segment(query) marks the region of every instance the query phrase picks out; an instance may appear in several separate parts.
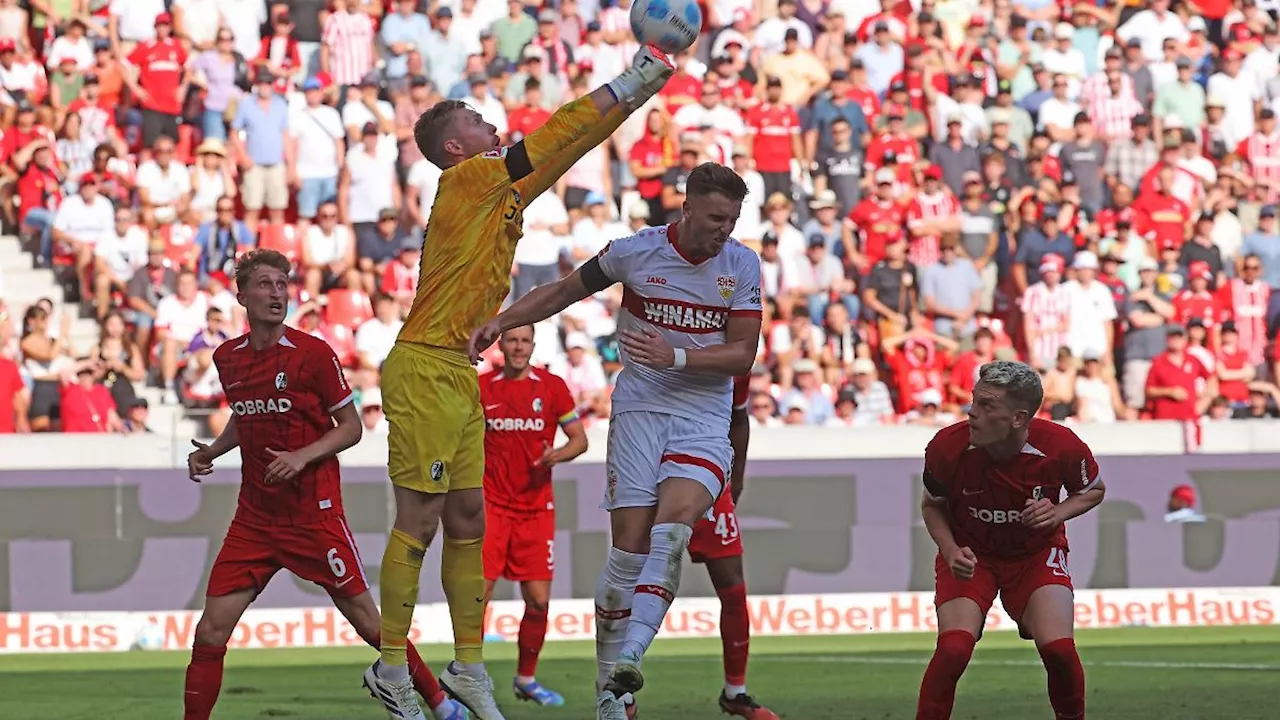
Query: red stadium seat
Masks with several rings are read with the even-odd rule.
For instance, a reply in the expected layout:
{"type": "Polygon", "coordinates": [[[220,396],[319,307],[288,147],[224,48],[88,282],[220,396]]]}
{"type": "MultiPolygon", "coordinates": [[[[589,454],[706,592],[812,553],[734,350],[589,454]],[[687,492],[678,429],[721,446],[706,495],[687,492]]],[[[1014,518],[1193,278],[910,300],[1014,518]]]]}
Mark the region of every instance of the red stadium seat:
{"type": "Polygon", "coordinates": [[[323,320],[330,325],[344,325],[354,331],[359,325],[373,317],[372,305],[368,294],[360,290],[352,290],[344,288],[336,288],[327,292],[323,313],[323,320]]]}
{"type": "Polygon", "coordinates": [[[293,225],[280,225],[262,221],[257,229],[258,235],[258,248],[275,250],[285,255],[295,266],[299,265],[302,259],[302,241],[293,225]]]}
{"type": "Polygon", "coordinates": [[[343,367],[354,369],[358,366],[358,355],[356,347],[354,330],[346,325],[327,323],[321,327],[321,333],[332,348],[343,367]]]}
{"type": "Polygon", "coordinates": [[[194,161],[193,148],[194,150],[194,126],[185,124],[181,124],[178,128],[178,136],[175,143],[175,159],[179,162],[185,165],[191,165],[194,161]]]}

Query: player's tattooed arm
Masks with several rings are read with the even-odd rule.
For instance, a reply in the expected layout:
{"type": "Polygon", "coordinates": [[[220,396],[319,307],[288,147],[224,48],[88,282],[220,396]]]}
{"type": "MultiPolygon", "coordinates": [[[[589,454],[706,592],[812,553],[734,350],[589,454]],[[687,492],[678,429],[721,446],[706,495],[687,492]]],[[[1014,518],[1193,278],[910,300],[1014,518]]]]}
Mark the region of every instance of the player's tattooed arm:
{"type": "Polygon", "coordinates": [[[187,460],[190,479],[195,482],[200,482],[200,478],[211,473],[214,460],[239,445],[238,430],[233,415],[222,432],[212,443],[207,445],[193,439],[192,444],[196,449],[190,453],[187,460]]]}

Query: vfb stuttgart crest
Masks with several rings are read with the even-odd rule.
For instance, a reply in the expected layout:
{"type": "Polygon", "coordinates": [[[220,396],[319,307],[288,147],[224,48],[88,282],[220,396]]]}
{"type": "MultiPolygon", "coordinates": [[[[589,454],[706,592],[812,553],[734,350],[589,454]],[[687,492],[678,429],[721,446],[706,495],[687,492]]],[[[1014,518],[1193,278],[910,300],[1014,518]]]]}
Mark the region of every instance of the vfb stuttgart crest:
{"type": "Polygon", "coordinates": [[[288,383],[287,378],[284,372],[279,372],[275,378],[274,384],[277,391],[284,391],[287,387],[288,383]]]}
{"type": "Polygon", "coordinates": [[[726,302],[732,296],[736,286],[736,278],[732,276],[719,276],[717,279],[717,285],[719,293],[726,302]]]}
{"type": "Polygon", "coordinates": [[[532,406],[533,412],[538,413],[542,412],[543,404],[541,398],[535,398],[532,402],[532,406]]]}

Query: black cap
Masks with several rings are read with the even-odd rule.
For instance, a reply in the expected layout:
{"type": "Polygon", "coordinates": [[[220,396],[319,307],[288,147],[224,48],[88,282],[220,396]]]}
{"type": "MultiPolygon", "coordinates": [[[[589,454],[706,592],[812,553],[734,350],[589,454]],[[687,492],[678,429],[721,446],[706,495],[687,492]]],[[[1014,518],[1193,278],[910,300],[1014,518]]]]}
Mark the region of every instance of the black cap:
{"type": "Polygon", "coordinates": [[[831,81],[844,81],[848,80],[848,74],[845,70],[841,70],[837,69],[831,73],[831,81]]]}
{"type": "Polygon", "coordinates": [[[452,18],[453,14],[452,9],[448,6],[441,6],[436,12],[436,18],[452,18]]]}
{"type": "Polygon", "coordinates": [[[850,62],[850,69],[863,69],[865,66],[864,61],[860,58],[854,57],[850,62]]]}
{"type": "Polygon", "coordinates": [[[378,133],[378,127],[376,123],[372,122],[367,122],[362,129],[362,136],[372,135],[370,134],[377,135],[378,133]]]}
{"type": "Polygon", "coordinates": [[[90,72],[84,74],[83,79],[83,85],[94,85],[99,84],[99,77],[94,73],[90,72]]]}
{"type": "Polygon", "coordinates": [[[1186,335],[1186,328],[1179,324],[1173,323],[1166,326],[1166,335],[1186,335]]]}
{"type": "Polygon", "coordinates": [[[931,13],[927,11],[921,11],[917,17],[918,24],[919,23],[933,22],[935,19],[931,13]]]}
{"type": "Polygon", "coordinates": [[[1143,114],[1139,114],[1133,117],[1132,121],[1132,125],[1150,126],[1152,121],[1150,116],[1144,113],[1143,114]]]}
{"type": "Polygon", "coordinates": [[[488,78],[484,73],[472,73],[467,76],[468,84],[472,86],[485,83],[488,78]]]}
{"type": "Polygon", "coordinates": [[[1104,55],[1105,59],[1122,59],[1123,55],[1122,50],[1117,46],[1113,45],[1108,48],[1104,55]]]}
{"type": "Polygon", "coordinates": [[[1135,37],[1127,41],[1126,46],[1128,48],[1142,48],[1142,39],[1135,37]]]}
{"type": "Polygon", "coordinates": [[[780,78],[776,76],[768,76],[766,79],[766,87],[782,87],[782,82],[780,78]]]}
{"type": "Polygon", "coordinates": [[[411,87],[425,87],[430,86],[431,82],[427,77],[420,75],[416,75],[411,78],[410,83],[411,87]]]}
{"type": "Polygon", "coordinates": [[[784,40],[798,40],[799,36],[797,28],[788,28],[784,34],[784,40]]]}
{"type": "Polygon", "coordinates": [[[884,21],[877,21],[873,27],[873,32],[889,31],[889,27],[888,23],[884,21]]]}
{"type": "Polygon", "coordinates": [[[1075,125],[1092,122],[1090,116],[1085,112],[1081,111],[1075,115],[1073,123],[1075,125]]]}
{"type": "Polygon", "coordinates": [[[1276,119],[1276,114],[1272,108],[1266,107],[1259,112],[1259,119],[1263,120],[1276,119]]]}
{"type": "Polygon", "coordinates": [[[1238,332],[1236,324],[1231,320],[1227,320],[1222,323],[1220,327],[1220,332],[1223,333],[1231,332],[1234,333],[1238,332]]]}
{"type": "Polygon", "coordinates": [[[1028,20],[1023,16],[1015,14],[1010,19],[1010,29],[1025,28],[1028,26],[1028,20]]]}
{"type": "Polygon", "coordinates": [[[807,241],[807,246],[811,248],[821,246],[825,247],[826,243],[825,237],[819,233],[813,233],[808,236],[807,241]]]}
{"type": "Polygon", "coordinates": [[[891,83],[889,87],[889,92],[904,92],[908,90],[908,88],[905,82],[901,80],[899,80],[891,83]]]}
{"type": "Polygon", "coordinates": [[[1272,218],[1277,217],[1277,206],[1269,204],[1263,206],[1260,210],[1260,217],[1270,217],[1272,218]]]}
{"type": "Polygon", "coordinates": [[[856,405],[857,402],[856,397],[856,391],[850,387],[845,387],[840,390],[837,396],[837,404],[848,402],[854,403],[856,405]]]}
{"type": "Polygon", "coordinates": [[[1012,86],[1010,80],[1003,79],[997,82],[997,94],[1012,94],[1012,86]]]}
{"type": "Polygon", "coordinates": [[[1175,62],[1175,66],[1180,69],[1190,69],[1192,66],[1192,62],[1189,57],[1183,56],[1179,56],[1175,62]]]}
{"type": "Polygon", "coordinates": [[[1203,319],[1198,317],[1194,317],[1189,319],[1185,326],[1189,329],[1194,328],[1206,328],[1205,323],[1203,319]]]}
{"type": "Polygon", "coordinates": [[[594,20],[587,23],[586,28],[586,32],[595,32],[603,30],[600,22],[594,20]]]}
{"type": "Polygon", "coordinates": [[[1062,172],[1061,186],[1074,186],[1078,183],[1075,174],[1068,170],[1062,172]]]}
{"type": "Polygon", "coordinates": [[[897,162],[897,156],[895,151],[887,150],[882,153],[882,164],[886,166],[897,162]]]}

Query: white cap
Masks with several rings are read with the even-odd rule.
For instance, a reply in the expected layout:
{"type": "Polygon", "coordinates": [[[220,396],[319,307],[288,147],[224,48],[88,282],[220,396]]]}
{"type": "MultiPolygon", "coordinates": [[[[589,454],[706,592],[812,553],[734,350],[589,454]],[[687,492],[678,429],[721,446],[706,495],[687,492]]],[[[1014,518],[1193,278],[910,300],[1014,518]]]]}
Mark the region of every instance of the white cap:
{"type": "Polygon", "coordinates": [[[815,372],[819,369],[817,363],[808,358],[802,358],[795,361],[792,366],[794,373],[808,373],[815,372]]]}
{"type": "Polygon", "coordinates": [[[838,199],[836,194],[833,190],[825,189],[815,194],[814,198],[810,204],[813,209],[833,208],[838,207],[838,199]]]}
{"type": "Polygon", "coordinates": [[[801,393],[792,393],[787,396],[783,404],[782,411],[785,413],[795,410],[807,411],[809,408],[809,404],[806,398],[801,393]]]}
{"type": "Polygon", "coordinates": [[[1059,23],[1055,29],[1054,35],[1056,39],[1072,39],[1074,36],[1074,27],[1068,23],[1059,23]]]}
{"type": "Polygon", "coordinates": [[[853,375],[866,374],[876,375],[876,368],[874,363],[871,359],[863,357],[855,359],[852,368],[853,375]]]}
{"type": "Polygon", "coordinates": [[[565,342],[565,346],[566,350],[577,348],[584,349],[589,349],[593,344],[588,336],[584,333],[580,331],[569,332],[566,337],[565,342]]]}
{"type": "Polygon", "coordinates": [[[932,388],[928,388],[917,393],[916,398],[922,406],[931,404],[936,406],[940,406],[942,400],[940,392],[936,389],[932,388]]]}
{"type": "Polygon", "coordinates": [[[1193,32],[1203,32],[1207,30],[1207,26],[1203,18],[1199,15],[1194,15],[1187,21],[1187,30],[1193,32]]]}
{"type": "Polygon", "coordinates": [[[1171,129],[1183,129],[1184,124],[1180,116],[1176,114],[1170,114],[1165,116],[1163,123],[1166,130],[1171,129]]]}
{"type": "Polygon", "coordinates": [[[1087,251],[1083,251],[1076,254],[1073,261],[1072,267],[1076,269],[1088,269],[1097,270],[1099,267],[1099,262],[1097,257],[1093,252],[1087,251]]]}
{"type": "Polygon", "coordinates": [[[1143,257],[1138,264],[1138,271],[1144,271],[1159,270],[1159,263],[1154,258],[1148,257],[1143,257]]]}
{"type": "Polygon", "coordinates": [[[364,391],[361,396],[361,400],[360,405],[361,409],[372,407],[382,407],[383,401],[381,390],[377,386],[364,391]]]}
{"type": "Polygon", "coordinates": [[[892,183],[897,180],[897,175],[892,169],[886,168],[880,168],[875,174],[874,179],[877,184],[892,183]]]}

